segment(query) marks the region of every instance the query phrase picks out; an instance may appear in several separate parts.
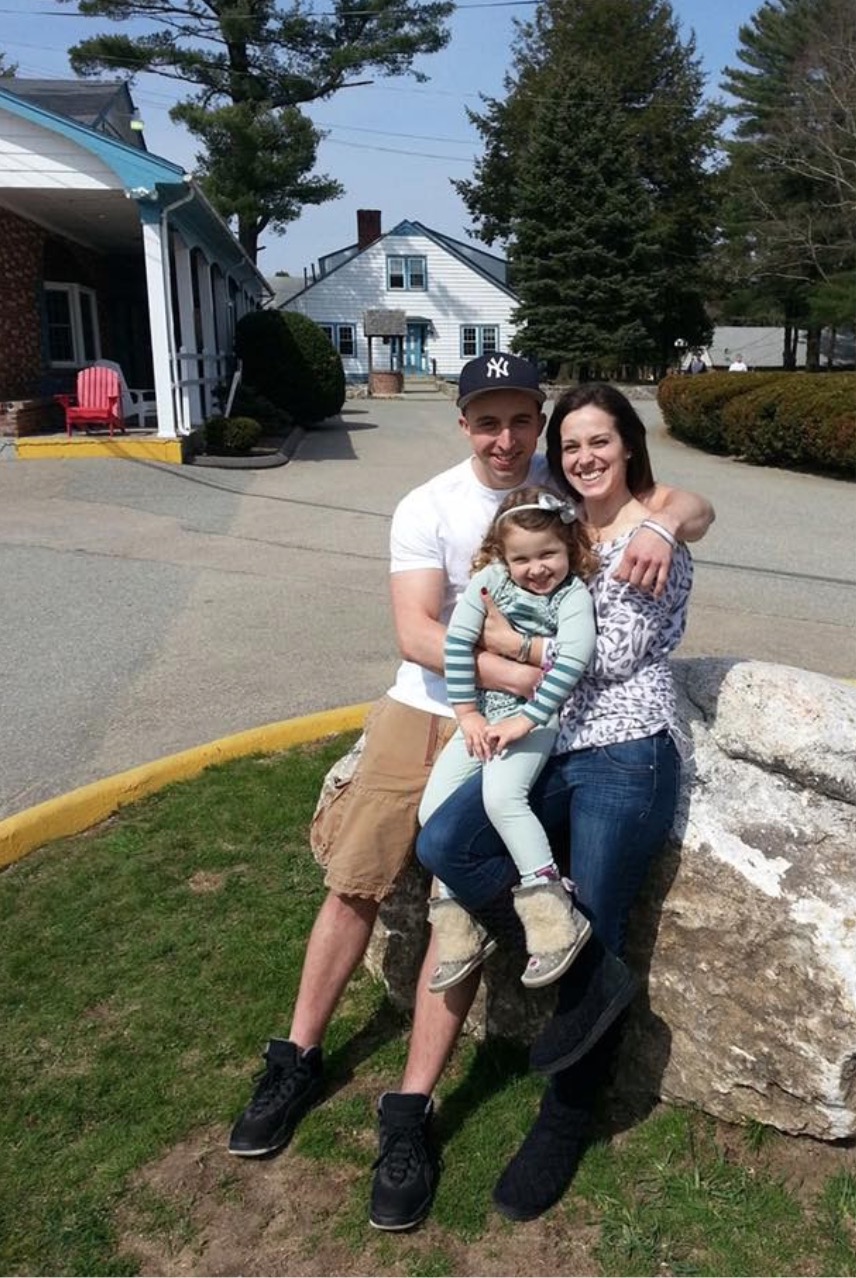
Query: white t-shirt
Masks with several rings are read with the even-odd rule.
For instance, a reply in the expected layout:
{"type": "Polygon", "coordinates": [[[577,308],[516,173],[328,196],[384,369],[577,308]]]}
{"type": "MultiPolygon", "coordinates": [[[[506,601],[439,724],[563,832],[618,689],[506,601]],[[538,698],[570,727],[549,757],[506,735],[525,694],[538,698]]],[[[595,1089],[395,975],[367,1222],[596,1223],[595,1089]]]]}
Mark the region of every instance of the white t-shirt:
{"type": "MultiPolygon", "coordinates": [[[[444,597],[439,620],[447,624],[456,601],[470,580],[472,560],[499,506],[513,489],[492,489],[481,484],[474,473],[472,459],[468,459],[413,490],[400,501],[393,515],[390,540],[391,573],[425,569],[441,569],[445,575],[444,597]]],[[[412,707],[449,716],[452,712],[448,705],[444,676],[405,660],[399,667],[390,696],[412,707]]],[[[545,456],[534,455],[524,485],[552,486],[545,456]]]]}

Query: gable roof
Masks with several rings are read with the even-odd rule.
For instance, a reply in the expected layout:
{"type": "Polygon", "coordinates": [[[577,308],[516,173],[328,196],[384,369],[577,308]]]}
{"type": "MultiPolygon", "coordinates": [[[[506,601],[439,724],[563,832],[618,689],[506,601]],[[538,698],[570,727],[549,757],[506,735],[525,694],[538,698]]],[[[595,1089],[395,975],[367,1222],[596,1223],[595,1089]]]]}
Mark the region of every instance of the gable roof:
{"type": "Polygon", "coordinates": [[[405,219],[361,250],[355,245],[326,254],[322,259],[344,253],[349,255],[323,275],[305,285],[290,300],[302,296],[318,285],[327,281],[337,272],[363,254],[394,235],[420,235],[424,236],[517,302],[517,296],[490,266],[495,264],[496,268],[501,268],[504,276],[505,259],[494,256],[481,248],[463,243],[434,230],[415,220],[405,219]]]}
{"type": "Polygon", "coordinates": [[[3,78],[1,87],[22,99],[53,113],[70,118],[85,126],[115,137],[140,150],[147,150],[141,131],[132,129],[130,124],[136,110],[126,81],[94,82],[83,80],[24,79],[16,76],[3,78]]]}
{"type": "MultiPolygon", "coordinates": [[[[270,288],[224,220],[209,202],[200,188],[182,166],[68,116],[51,110],[10,90],[11,81],[0,80],[0,109],[64,137],[95,156],[118,177],[131,201],[137,206],[137,214],[141,221],[153,221],[169,213],[180,228],[189,246],[207,245],[222,266],[243,282],[251,278],[260,283],[265,292],[270,293],[270,288]]],[[[63,188],[49,192],[50,197],[63,199],[63,188]]],[[[26,194],[26,187],[15,187],[16,195],[26,194]]],[[[7,197],[6,204],[13,212],[19,211],[7,197]]],[[[128,100],[133,110],[133,102],[128,93],[128,100]]]]}

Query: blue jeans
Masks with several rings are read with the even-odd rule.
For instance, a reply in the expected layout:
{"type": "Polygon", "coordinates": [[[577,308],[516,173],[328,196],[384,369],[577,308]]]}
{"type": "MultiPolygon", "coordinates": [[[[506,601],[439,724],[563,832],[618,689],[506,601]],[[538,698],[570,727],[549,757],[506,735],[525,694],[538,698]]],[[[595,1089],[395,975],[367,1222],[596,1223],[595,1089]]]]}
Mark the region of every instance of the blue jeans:
{"type": "MultiPolygon", "coordinates": [[[[662,849],[673,821],[678,793],[680,764],[674,743],[665,731],[640,740],[576,751],[551,757],[531,792],[532,807],[554,844],[570,837],[570,868],[580,907],[590,917],[594,932],[608,949],[619,955],[623,952],[629,911],[655,855],[662,849]]],[[[419,835],[416,852],[421,863],[446,884],[465,907],[475,910],[518,881],[515,867],[483,808],[480,775],[464,783],[434,814],[419,835]]]]}

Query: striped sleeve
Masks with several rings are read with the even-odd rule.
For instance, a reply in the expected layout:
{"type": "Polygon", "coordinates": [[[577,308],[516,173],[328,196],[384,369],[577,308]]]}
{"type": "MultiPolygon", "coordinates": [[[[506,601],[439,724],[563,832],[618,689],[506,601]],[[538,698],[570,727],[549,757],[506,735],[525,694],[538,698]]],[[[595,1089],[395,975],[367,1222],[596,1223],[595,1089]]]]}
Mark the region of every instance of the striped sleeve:
{"type": "Polygon", "coordinates": [[[544,725],[559,710],[588,666],[594,651],[596,636],[593,602],[588,590],[582,582],[575,579],[559,602],[556,634],[552,644],[555,654],[554,664],[544,675],[531,701],[521,711],[537,725],[544,725]]]}
{"type": "Polygon", "coordinates": [[[480,638],[486,612],[480,591],[488,582],[490,575],[489,570],[485,569],[472,577],[456,604],[449,622],[445,641],[444,658],[448,700],[452,705],[474,702],[476,698],[475,650],[480,638]]]}

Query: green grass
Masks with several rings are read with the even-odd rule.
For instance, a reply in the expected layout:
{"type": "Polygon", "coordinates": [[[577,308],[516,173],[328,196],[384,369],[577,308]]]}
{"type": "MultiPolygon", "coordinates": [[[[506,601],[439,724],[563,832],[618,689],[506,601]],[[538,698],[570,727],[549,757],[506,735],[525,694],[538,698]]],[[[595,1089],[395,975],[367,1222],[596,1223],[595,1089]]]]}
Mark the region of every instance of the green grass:
{"type": "MultiPolygon", "coordinates": [[[[0,1013],[3,1029],[0,1045],[0,1273],[134,1274],[139,1262],[121,1249],[122,1221],[132,1214],[136,1233],[180,1246],[194,1244],[193,1206],[155,1191],[137,1173],[200,1128],[223,1128],[241,1110],[264,1037],[286,1031],[306,938],[324,890],[307,848],[306,831],[322,776],[346,743],[341,739],[281,756],[230,763],[142,802],[90,833],[42,849],[0,876],[0,1013]]],[[[565,1219],[568,1230],[595,1225],[592,1262],[607,1274],[856,1274],[856,1176],[839,1170],[813,1195],[795,1198],[772,1171],[779,1134],[750,1125],[737,1155],[724,1153],[713,1120],[680,1109],[661,1109],[614,1140],[590,1148],[571,1192],[547,1221],[526,1227],[533,1241],[565,1219]]],[[[389,1006],[379,985],[360,971],[331,1029],[326,1050],[334,1094],[300,1126],[292,1151],[320,1171],[335,1166],[349,1173],[341,1201],[324,1227],[357,1258],[371,1250],[373,1272],[436,1275],[454,1274],[457,1254],[492,1230],[514,1232],[490,1210],[490,1192],[498,1172],[531,1123],[542,1085],[527,1072],[525,1049],[509,1042],[463,1043],[443,1081],[437,1127],[445,1164],[429,1231],[399,1239],[367,1234],[366,1201],[378,1093],[394,1084],[406,1054],[406,1020],[389,1006]]],[[[240,1194],[231,1167],[216,1186],[219,1203],[240,1194]]]]}

